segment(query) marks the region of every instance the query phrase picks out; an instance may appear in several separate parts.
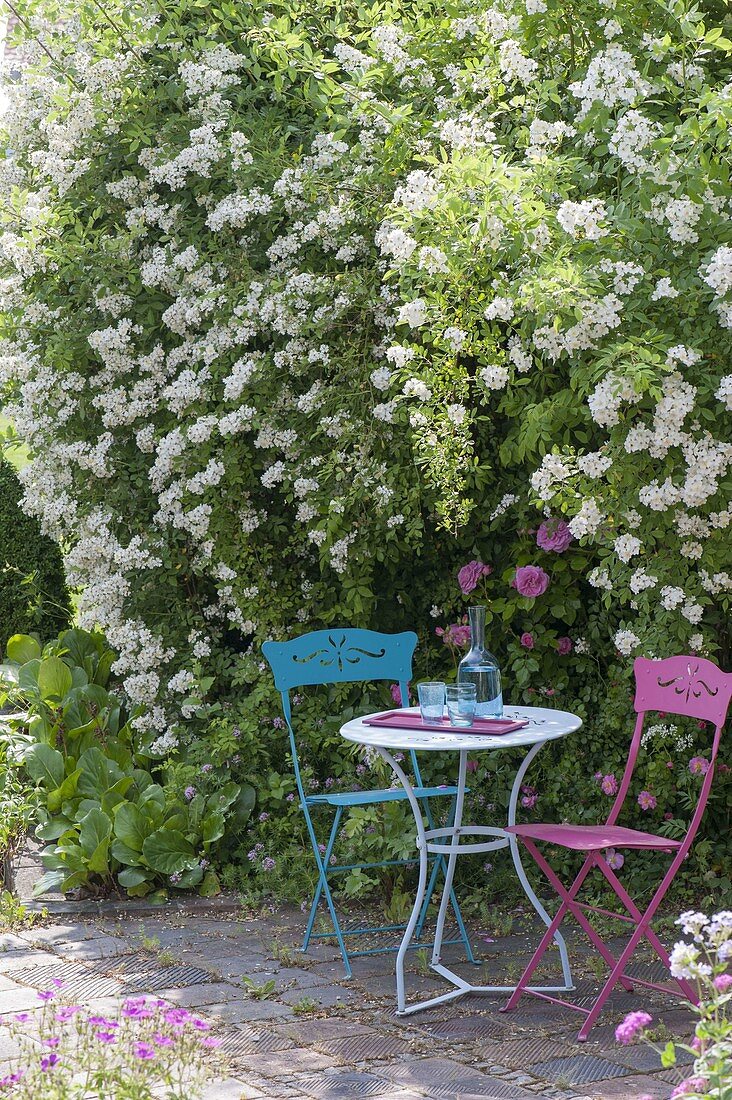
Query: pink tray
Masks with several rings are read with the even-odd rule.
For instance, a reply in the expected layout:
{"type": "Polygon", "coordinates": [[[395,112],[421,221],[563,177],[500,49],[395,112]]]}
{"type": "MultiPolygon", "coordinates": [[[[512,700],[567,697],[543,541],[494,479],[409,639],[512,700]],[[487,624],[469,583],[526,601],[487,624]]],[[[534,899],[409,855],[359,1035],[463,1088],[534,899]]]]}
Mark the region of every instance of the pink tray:
{"type": "Polygon", "coordinates": [[[363,724],[371,726],[412,730],[433,730],[470,735],[488,735],[497,736],[523,728],[528,724],[528,719],[520,720],[513,720],[505,718],[475,718],[472,727],[453,727],[447,717],[433,723],[424,722],[420,714],[396,710],[363,719],[363,724]]]}

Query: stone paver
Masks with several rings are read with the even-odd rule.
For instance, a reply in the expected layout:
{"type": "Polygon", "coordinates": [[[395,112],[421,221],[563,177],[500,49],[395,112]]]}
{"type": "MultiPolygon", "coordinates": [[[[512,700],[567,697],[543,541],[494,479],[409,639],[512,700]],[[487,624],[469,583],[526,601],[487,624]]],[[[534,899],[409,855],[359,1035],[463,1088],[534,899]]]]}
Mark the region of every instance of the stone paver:
{"type": "MultiPolygon", "coordinates": [[[[394,1012],[394,956],[389,954],[353,959],[353,980],[347,980],[333,947],[321,942],[307,956],[297,952],[303,917],[294,909],[260,917],[203,918],[162,911],[156,918],[81,918],[0,936],[0,1017],[38,1009],[37,991],[57,972],[68,982],[61,994],[106,1014],[125,997],[150,992],[172,1004],[193,1008],[209,1020],[221,1038],[228,1076],[208,1085],[204,1100],[352,1100],[356,1097],[387,1100],[634,1100],[642,1094],[665,1100],[683,1071],[662,1071],[658,1056],[644,1046],[619,1047],[614,1040],[614,1026],[631,1008],[646,1008],[675,1035],[690,1034],[694,1017],[676,1001],[661,994],[616,995],[586,1044],[577,1043],[578,1015],[526,996],[514,1013],[498,1013],[506,998],[501,995],[473,996],[399,1019],[394,1012]],[[244,977],[259,987],[274,981],[274,991],[259,999],[246,989],[244,977]]],[[[539,933],[534,925],[488,945],[476,935],[475,950],[490,956],[482,972],[496,976],[517,973],[539,933]]],[[[418,958],[410,958],[409,995],[433,995],[443,988],[439,979],[421,972],[418,958]]],[[[577,959],[577,998],[592,998],[599,984],[583,967],[583,948],[570,939],[572,957],[577,959]]],[[[17,1052],[0,1028],[0,1064],[7,1066],[17,1052]]],[[[449,964],[473,974],[453,947],[449,964]]],[[[657,969],[651,961],[639,976],[658,977],[657,969]]]]}

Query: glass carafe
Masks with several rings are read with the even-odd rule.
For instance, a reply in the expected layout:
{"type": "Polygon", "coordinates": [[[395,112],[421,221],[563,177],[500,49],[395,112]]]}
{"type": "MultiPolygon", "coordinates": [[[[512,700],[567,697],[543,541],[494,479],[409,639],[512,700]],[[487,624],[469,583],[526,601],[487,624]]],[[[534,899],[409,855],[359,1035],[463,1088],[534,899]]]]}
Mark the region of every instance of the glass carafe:
{"type": "Polygon", "coordinates": [[[469,651],[461,661],[458,670],[458,683],[470,682],[475,684],[477,696],[476,717],[503,717],[503,705],[500,670],[495,657],[485,648],[485,606],[469,607],[471,642],[469,651]]]}

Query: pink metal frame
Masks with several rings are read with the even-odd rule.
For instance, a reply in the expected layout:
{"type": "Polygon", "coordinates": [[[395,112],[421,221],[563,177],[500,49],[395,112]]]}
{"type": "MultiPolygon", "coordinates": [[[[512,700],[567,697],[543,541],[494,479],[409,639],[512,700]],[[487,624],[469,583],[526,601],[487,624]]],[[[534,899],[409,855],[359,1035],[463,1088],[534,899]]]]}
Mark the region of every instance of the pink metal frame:
{"type": "MultiPolygon", "coordinates": [[[[502,1011],[514,1009],[523,992],[585,1014],[586,1018],[578,1034],[579,1041],[586,1040],[614,987],[619,983],[630,992],[635,985],[661,990],[697,1003],[698,999],[692,986],[686,980],[674,979],[681,991],[626,975],[625,968],[640,941],[645,937],[665,965],[669,967],[669,956],[651,926],[652,919],[691,847],[703,816],[710,791],[722,731],[732,694],[732,675],[723,672],[711,662],[700,658],[679,656],[660,661],[637,658],[634,667],[636,690],[634,706],[637,717],[627,762],[618,792],[606,824],[609,829],[615,825],[627,795],[638,755],[646,713],[655,711],[688,716],[715,723],[710,765],[702,783],[699,798],[685,837],[681,842],[656,837],[645,843],[638,836],[628,846],[675,852],[670,866],[644,912],[639,909],[602,855],[602,848],[610,845],[600,841],[588,854],[577,877],[568,889],[564,886],[529,835],[522,835],[522,825],[512,828],[562,900],[560,906],[515,989],[502,1011]],[[610,969],[610,974],[592,1008],[588,1009],[528,987],[528,983],[568,912],[573,915],[610,969]],[[616,913],[578,902],[576,897],[589,874],[595,868],[601,872],[628,913],[616,913]],[[616,959],[585,916],[586,911],[596,912],[632,923],[635,927],[624,949],[616,959]]],[[[564,839],[561,826],[546,827],[541,839],[562,847],[564,839]]],[[[576,846],[565,841],[567,848],[576,846]]],[[[584,827],[576,826],[575,834],[584,827]]]]}

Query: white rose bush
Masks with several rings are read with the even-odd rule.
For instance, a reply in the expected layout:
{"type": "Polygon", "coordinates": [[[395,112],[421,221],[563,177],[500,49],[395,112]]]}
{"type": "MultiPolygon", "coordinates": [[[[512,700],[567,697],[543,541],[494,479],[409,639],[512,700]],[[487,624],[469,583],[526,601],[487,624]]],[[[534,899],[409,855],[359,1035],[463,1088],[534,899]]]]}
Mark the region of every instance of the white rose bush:
{"type": "Polygon", "coordinates": [[[83,626],[103,629],[147,754],[162,758],[183,748],[191,720],[222,696],[239,699],[253,730],[273,714],[257,651],[264,638],[333,623],[419,628],[433,668],[463,647],[466,598],[490,600],[491,636],[515,698],[560,694],[583,710],[606,693],[609,667],[626,706],[630,657],[692,651],[727,660],[732,579],[732,191],[729,180],[732,103],[732,25],[723,3],[536,0],[507,0],[430,10],[409,1],[362,10],[329,2],[124,4],[113,0],[90,10],[26,6],[18,31],[23,63],[4,122],[0,393],[32,459],[23,472],[24,506],[63,547],[83,626]],[[454,580],[468,562],[468,586],[454,580]]]}

